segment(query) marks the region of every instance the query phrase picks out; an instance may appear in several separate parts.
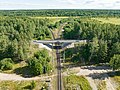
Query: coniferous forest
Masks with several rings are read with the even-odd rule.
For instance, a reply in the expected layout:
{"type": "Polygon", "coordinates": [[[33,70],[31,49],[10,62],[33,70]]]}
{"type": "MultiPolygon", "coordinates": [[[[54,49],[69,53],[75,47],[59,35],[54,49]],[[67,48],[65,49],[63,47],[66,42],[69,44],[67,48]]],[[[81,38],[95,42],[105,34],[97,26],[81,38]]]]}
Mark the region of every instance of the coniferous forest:
{"type": "MultiPolygon", "coordinates": [[[[103,23],[99,21],[92,18],[102,17],[106,19],[106,20],[112,17],[113,18],[118,18],[119,20],[120,15],[120,11],[118,10],[1,10],[0,13],[0,68],[4,70],[5,69],[11,69],[13,63],[22,60],[35,60],[37,61],[33,62],[28,61],[28,66],[33,66],[30,64],[34,64],[39,62],[44,63],[39,61],[39,60],[46,59],[45,62],[49,62],[49,59],[44,57],[42,58],[40,57],[42,54],[38,54],[37,58],[35,55],[37,54],[30,55],[32,51],[30,49],[32,40],[47,40],[52,38],[52,33],[51,35],[50,29],[54,30],[55,28],[59,28],[59,24],[60,25],[64,23],[68,23],[63,27],[64,31],[62,37],[63,39],[88,40],[87,44],[83,45],[79,45],[72,49],[70,49],[66,50],[66,58],[70,58],[74,62],[79,62],[84,59],[85,63],[110,63],[110,66],[114,69],[119,69],[120,67],[120,25],[113,24],[109,23],[103,23]],[[65,17],[71,17],[69,18],[63,18],[59,20],[54,23],[50,23],[53,22],[48,18],[33,18],[36,17],[46,17],[44,16],[56,17],[60,17],[58,16],[65,17]]],[[[48,70],[43,68],[48,66],[50,65],[44,66],[41,65],[43,64],[39,64],[38,67],[43,67],[42,71],[36,72],[33,74],[37,75],[47,71],[48,70]]],[[[44,52],[46,53],[42,53],[45,54],[48,52],[44,52]]],[[[50,68],[49,66],[48,71],[50,68]]],[[[39,50],[38,53],[40,53],[39,50]]]]}

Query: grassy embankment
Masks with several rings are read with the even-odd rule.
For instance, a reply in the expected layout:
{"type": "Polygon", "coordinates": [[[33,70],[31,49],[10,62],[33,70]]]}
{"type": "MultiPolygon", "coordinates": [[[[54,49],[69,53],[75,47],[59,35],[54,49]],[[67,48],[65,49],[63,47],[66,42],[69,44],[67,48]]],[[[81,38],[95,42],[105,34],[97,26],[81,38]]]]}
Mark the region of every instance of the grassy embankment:
{"type": "MultiPolygon", "coordinates": [[[[39,80],[35,80],[37,81],[0,81],[0,90],[41,90],[44,86],[44,88],[47,88],[47,83],[42,82],[39,80]]],[[[45,90],[46,90],[47,89],[45,89],[45,90]]]]}
{"type": "Polygon", "coordinates": [[[106,87],[106,81],[101,80],[97,86],[98,90],[107,90],[106,87]]]}
{"type": "Polygon", "coordinates": [[[112,79],[114,79],[118,86],[117,85],[117,90],[120,90],[120,71],[118,71],[117,70],[116,75],[112,76],[112,79]]]}
{"type": "Polygon", "coordinates": [[[64,86],[65,90],[74,90],[78,89],[85,90],[92,90],[92,88],[90,86],[89,81],[88,83],[87,78],[86,80],[84,76],[82,76],[71,75],[69,76],[64,77],[64,86]]]}
{"type": "Polygon", "coordinates": [[[115,76],[113,77],[116,82],[117,82],[119,86],[118,85],[117,90],[120,90],[120,76],[115,76]]]}

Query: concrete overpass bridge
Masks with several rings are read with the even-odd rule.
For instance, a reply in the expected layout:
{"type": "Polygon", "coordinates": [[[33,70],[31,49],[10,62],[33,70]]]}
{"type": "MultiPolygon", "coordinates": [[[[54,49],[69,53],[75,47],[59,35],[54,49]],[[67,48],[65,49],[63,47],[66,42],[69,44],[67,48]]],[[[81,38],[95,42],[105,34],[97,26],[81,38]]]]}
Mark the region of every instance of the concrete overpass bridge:
{"type": "MultiPolygon", "coordinates": [[[[60,54],[61,54],[59,49],[63,49],[73,44],[78,43],[85,43],[88,41],[86,40],[34,40],[33,43],[36,44],[43,44],[43,48],[46,47],[52,50],[52,49],[56,49],[56,53],[57,59],[56,57],[57,61],[57,84],[58,90],[62,90],[63,88],[62,78],[61,71],[61,58],[60,54]]],[[[75,45],[71,46],[74,47],[74,46],[75,45]]]]}

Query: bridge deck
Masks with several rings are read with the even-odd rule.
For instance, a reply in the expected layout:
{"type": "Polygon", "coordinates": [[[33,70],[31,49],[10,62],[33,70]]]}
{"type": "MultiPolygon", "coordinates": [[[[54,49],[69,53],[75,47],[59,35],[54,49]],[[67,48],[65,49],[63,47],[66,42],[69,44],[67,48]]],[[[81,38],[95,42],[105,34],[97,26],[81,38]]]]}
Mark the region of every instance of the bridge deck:
{"type": "Polygon", "coordinates": [[[46,43],[44,44],[53,43],[69,43],[82,42],[86,42],[86,40],[35,40],[32,42],[37,43],[46,43]]]}

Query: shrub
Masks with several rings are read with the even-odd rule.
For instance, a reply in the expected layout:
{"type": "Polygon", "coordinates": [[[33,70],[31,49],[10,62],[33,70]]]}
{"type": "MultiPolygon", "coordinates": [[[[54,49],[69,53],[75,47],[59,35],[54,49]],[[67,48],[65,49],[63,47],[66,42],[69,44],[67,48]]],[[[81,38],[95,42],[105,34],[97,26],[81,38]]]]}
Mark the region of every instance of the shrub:
{"type": "Polygon", "coordinates": [[[88,81],[87,82],[87,78],[86,80],[84,76],[82,76],[71,75],[69,76],[64,77],[64,85],[66,90],[73,90],[74,87],[74,90],[77,90],[75,89],[80,88],[82,90],[92,90],[92,89],[88,81]],[[71,88],[73,89],[70,89],[71,88]]]}
{"type": "Polygon", "coordinates": [[[120,69],[120,55],[119,54],[115,54],[111,59],[109,63],[110,63],[110,65],[113,69],[114,70],[120,69]]]}
{"type": "Polygon", "coordinates": [[[31,83],[31,89],[34,89],[36,87],[36,83],[37,82],[33,81],[31,83]]]}
{"type": "Polygon", "coordinates": [[[40,63],[38,59],[34,58],[33,58],[28,61],[28,65],[31,70],[31,73],[34,75],[39,75],[43,73],[43,67],[41,63],[40,63]]]}
{"type": "Polygon", "coordinates": [[[50,62],[51,58],[50,58],[48,53],[47,50],[43,49],[44,50],[41,50],[34,54],[34,58],[33,56],[32,58],[28,60],[28,65],[31,70],[31,73],[34,75],[40,75],[41,74],[50,72],[50,71],[52,68],[49,62],[50,62]]]}
{"type": "Polygon", "coordinates": [[[13,62],[11,58],[4,58],[6,59],[2,59],[0,62],[0,69],[3,70],[11,70],[13,67],[13,62]]]}

